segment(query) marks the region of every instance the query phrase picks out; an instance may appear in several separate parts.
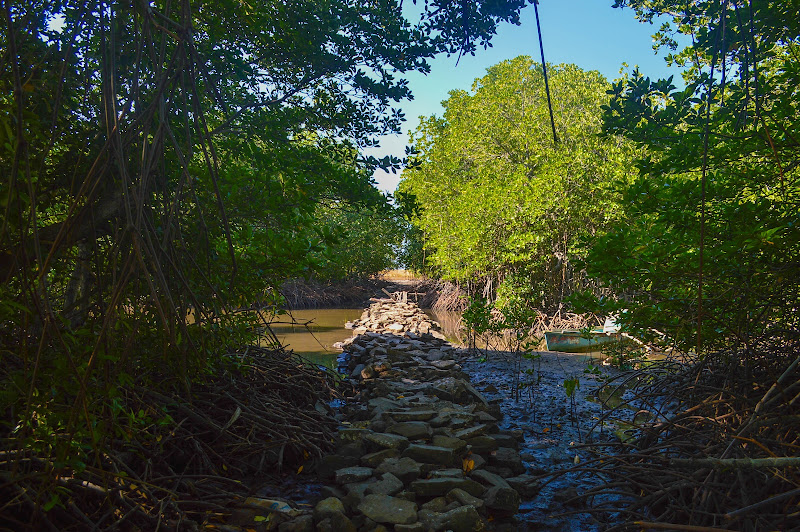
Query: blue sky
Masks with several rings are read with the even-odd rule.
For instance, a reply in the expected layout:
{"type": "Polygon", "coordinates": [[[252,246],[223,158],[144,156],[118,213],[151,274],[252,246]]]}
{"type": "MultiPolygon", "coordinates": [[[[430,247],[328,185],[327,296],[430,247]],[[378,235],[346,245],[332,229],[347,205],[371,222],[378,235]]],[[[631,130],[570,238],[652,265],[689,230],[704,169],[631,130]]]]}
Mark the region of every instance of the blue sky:
{"type": "MultiPolygon", "coordinates": [[[[653,78],[674,75],[676,80],[681,80],[678,68],[668,68],[661,55],[655,55],[652,48],[652,35],[661,23],[647,24],[638,23],[631,9],[612,9],[613,0],[540,0],[539,11],[546,59],[548,63],[573,63],[586,70],[597,70],[610,81],[618,77],[623,63],[627,63],[631,69],[638,64],[642,73],[653,78]]],[[[462,57],[457,66],[455,56],[448,57],[442,56],[431,62],[431,73],[426,76],[416,73],[405,76],[416,99],[400,104],[406,115],[403,135],[389,136],[381,138],[381,147],[367,152],[377,155],[392,154],[403,158],[407,139],[407,132],[416,128],[420,116],[441,115],[443,110],[441,103],[452,89],[469,90],[474,79],[482,77],[487,68],[503,60],[522,55],[529,55],[540,61],[534,9],[532,5],[523,9],[519,26],[507,24],[500,26],[490,49],[477,51],[475,56],[462,57]]],[[[394,192],[401,174],[377,172],[375,178],[381,191],[394,192]]]]}

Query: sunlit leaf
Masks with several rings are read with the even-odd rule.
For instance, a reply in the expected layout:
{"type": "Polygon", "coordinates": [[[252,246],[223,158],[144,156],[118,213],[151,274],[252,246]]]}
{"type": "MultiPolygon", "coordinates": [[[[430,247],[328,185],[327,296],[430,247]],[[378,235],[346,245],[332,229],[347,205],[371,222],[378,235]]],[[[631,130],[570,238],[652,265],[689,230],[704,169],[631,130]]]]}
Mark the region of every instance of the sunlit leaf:
{"type": "Polygon", "coordinates": [[[474,470],[475,464],[474,460],[470,458],[464,458],[462,461],[462,470],[466,473],[468,473],[474,470]]]}

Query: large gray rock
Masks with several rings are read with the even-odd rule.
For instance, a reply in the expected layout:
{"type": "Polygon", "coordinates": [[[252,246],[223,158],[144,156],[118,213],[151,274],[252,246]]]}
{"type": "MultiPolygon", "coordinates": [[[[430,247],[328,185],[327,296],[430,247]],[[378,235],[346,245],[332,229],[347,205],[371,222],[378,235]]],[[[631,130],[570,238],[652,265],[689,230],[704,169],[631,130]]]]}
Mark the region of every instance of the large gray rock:
{"type": "MultiPolygon", "coordinates": [[[[498,420],[493,416],[487,412],[481,410],[476,412],[477,419],[479,422],[489,424],[489,425],[496,424],[498,420]]],[[[509,438],[513,440],[513,437],[501,435],[497,435],[505,438],[509,438]]]]}
{"type": "Polygon", "coordinates": [[[358,506],[358,510],[362,512],[368,518],[378,523],[401,524],[410,524],[417,521],[417,505],[410,501],[385,495],[375,494],[370,494],[365,497],[358,506]]]}
{"type": "Polygon", "coordinates": [[[440,497],[435,497],[429,501],[421,505],[420,509],[434,512],[438,513],[442,513],[446,511],[446,508],[449,502],[445,497],[439,496],[440,497]]]}
{"type": "Polygon", "coordinates": [[[468,382],[464,380],[463,385],[465,392],[472,396],[472,399],[478,401],[485,406],[490,406],[486,398],[468,382]]]}
{"type": "Polygon", "coordinates": [[[410,484],[410,489],[422,497],[430,497],[443,496],[452,490],[458,488],[474,496],[481,496],[485,489],[481,484],[470,479],[449,477],[417,480],[410,484]]]}
{"type": "Polygon", "coordinates": [[[471,495],[467,492],[459,488],[456,488],[449,491],[446,496],[447,502],[458,501],[462,505],[469,505],[479,509],[484,506],[484,501],[477,497],[471,495]]]}
{"type": "Polygon", "coordinates": [[[455,431],[472,428],[475,424],[474,417],[471,413],[463,412],[452,412],[450,420],[450,427],[455,431]]]}
{"type": "Polygon", "coordinates": [[[391,473],[398,478],[405,484],[412,482],[420,476],[421,472],[420,464],[411,458],[404,457],[402,458],[392,458],[384,460],[376,469],[376,474],[381,475],[385,473],[391,473]]]}
{"type": "Polygon", "coordinates": [[[507,481],[503,477],[482,469],[472,470],[469,477],[491,487],[495,486],[506,487],[510,488],[511,487],[507,481]]]}
{"type": "Polygon", "coordinates": [[[473,425],[457,432],[453,436],[460,439],[467,440],[474,437],[481,436],[487,434],[488,430],[488,426],[484,424],[476,424],[478,425],[473,425]]]}
{"type": "Polygon", "coordinates": [[[400,403],[384,397],[375,397],[377,398],[370,399],[367,403],[369,407],[373,412],[373,414],[377,414],[385,412],[394,411],[400,407],[400,403]]]}
{"type": "Polygon", "coordinates": [[[434,360],[436,361],[431,361],[431,365],[436,368],[442,370],[446,370],[454,368],[456,366],[456,362],[453,360],[434,360]]]}
{"type": "Polygon", "coordinates": [[[450,424],[451,420],[451,413],[440,413],[439,415],[429,421],[430,425],[435,428],[443,427],[450,424]]]}
{"type": "Polygon", "coordinates": [[[429,439],[432,434],[432,430],[429,424],[422,421],[403,421],[387,427],[388,432],[404,436],[410,440],[425,439],[429,439]]]}
{"type": "Polygon", "coordinates": [[[443,435],[434,435],[431,443],[436,446],[449,448],[453,449],[457,453],[458,453],[465,449],[467,444],[464,440],[443,435]]]}
{"type": "Polygon", "coordinates": [[[517,514],[521,500],[518,492],[510,487],[495,486],[488,489],[484,495],[483,499],[487,507],[493,511],[496,515],[509,516],[517,514]]]}
{"type": "Polygon", "coordinates": [[[329,497],[318,502],[314,509],[313,515],[315,521],[320,521],[331,516],[335,513],[345,513],[345,507],[341,500],[335,497],[329,497]]]}
{"type": "Polygon", "coordinates": [[[510,469],[516,476],[525,472],[525,468],[522,462],[519,452],[514,449],[506,447],[500,447],[490,454],[489,464],[495,467],[510,469]]]}
{"type": "Polygon", "coordinates": [[[485,525],[475,507],[469,505],[465,505],[440,515],[438,522],[439,528],[436,530],[450,530],[454,532],[479,532],[485,530],[485,525]]]}
{"type": "Polygon", "coordinates": [[[435,350],[430,350],[424,355],[427,360],[431,362],[437,361],[441,361],[446,356],[442,351],[433,349],[435,350]]]}
{"type": "Polygon", "coordinates": [[[498,447],[497,441],[489,436],[483,435],[470,438],[465,442],[470,446],[472,451],[479,454],[487,454],[497,449],[498,447]]]}
{"type": "MultiPolygon", "coordinates": [[[[457,400],[464,392],[463,380],[452,377],[446,377],[441,379],[436,380],[431,383],[431,393],[442,399],[453,401],[457,400]]],[[[426,356],[427,357],[431,356],[429,352],[426,356]]]]}
{"type": "Polygon", "coordinates": [[[417,462],[435,464],[446,466],[450,465],[454,462],[455,456],[454,450],[449,448],[429,445],[413,444],[406,448],[403,452],[402,456],[411,458],[417,462]]]}
{"type": "Polygon", "coordinates": [[[335,474],[335,481],[339,484],[346,484],[363,481],[369,479],[373,473],[373,469],[367,467],[356,466],[352,467],[349,467],[337,470],[335,474]]]}
{"type": "Polygon", "coordinates": [[[373,483],[367,487],[365,494],[373,494],[394,495],[400,492],[404,486],[403,482],[397,477],[391,473],[384,473],[378,482],[373,483]]]}
{"type": "Polygon", "coordinates": [[[385,460],[389,458],[394,458],[399,452],[395,449],[388,448],[390,449],[385,449],[372,453],[363,455],[360,460],[362,466],[375,468],[385,460]]]}
{"type": "Polygon", "coordinates": [[[431,478],[464,478],[464,474],[462,470],[463,469],[450,468],[446,469],[438,469],[430,471],[429,476],[431,478]]]}
{"type": "Polygon", "coordinates": [[[364,436],[370,433],[370,431],[366,429],[356,428],[351,428],[339,428],[338,433],[339,440],[343,443],[348,442],[353,442],[361,440],[364,436]]]}
{"type": "Polygon", "coordinates": [[[439,531],[448,530],[455,532],[480,532],[486,529],[485,525],[477,511],[473,506],[462,506],[461,507],[442,513],[426,510],[420,511],[418,515],[419,519],[425,526],[429,530],[439,531]]]}
{"type": "Polygon", "coordinates": [[[409,444],[409,439],[401,435],[386,433],[369,433],[364,436],[364,440],[368,441],[379,448],[389,448],[401,450],[405,449],[409,444]]]}
{"type": "Polygon", "coordinates": [[[393,333],[398,334],[404,331],[405,330],[405,326],[401,323],[399,322],[395,322],[386,327],[386,330],[393,333]]]}

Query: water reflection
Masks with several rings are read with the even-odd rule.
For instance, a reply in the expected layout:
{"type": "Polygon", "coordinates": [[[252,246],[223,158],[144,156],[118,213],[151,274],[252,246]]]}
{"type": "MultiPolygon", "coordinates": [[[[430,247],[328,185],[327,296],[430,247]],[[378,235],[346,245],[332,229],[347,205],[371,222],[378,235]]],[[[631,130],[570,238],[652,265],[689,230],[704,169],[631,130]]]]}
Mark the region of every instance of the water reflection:
{"type": "Polygon", "coordinates": [[[466,338],[464,330],[462,329],[461,312],[451,311],[435,311],[428,309],[424,312],[441,325],[443,333],[451,344],[458,346],[466,346],[466,338]]]}
{"type": "Polygon", "coordinates": [[[278,339],[284,346],[314,363],[332,369],[336,369],[336,360],[341,350],[332,347],[334,343],[342,341],[351,335],[351,331],[344,328],[345,322],[357,319],[361,316],[362,309],[309,309],[292,311],[291,316],[277,316],[278,321],[270,326],[278,339]]]}
{"type": "MultiPolygon", "coordinates": [[[[310,309],[293,311],[291,316],[278,316],[279,322],[272,325],[273,331],[282,344],[314,363],[335,370],[340,350],[333,347],[334,343],[339,342],[351,336],[352,332],[344,328],[345,322],[359,319],[363,309],[310,309]]],[[[462,347],[466,345],[466,336],[462,328],[460,312],[426,310],[427,314],[441,325],[443,332],[451,344],[462,347]]],[[[507,344],[501,337],[489,338],[489,349],[505,349],[507,344]]],[[[588,353],[583,355],[593,358],[603,358],[602,353],[588,353]]],[[[479,347],[485,347],[486,339],[479,342],[479,347]]]]}
{"type": "MultiPolygon", "coordinates": [[[[461,312],[449,311],[441,311],[425,310],[427,314],[441,325],[442,331],[445,335],[450,343],[456,346],[463,347],[467,347],[467,336],[461,318],[461,312]]],[[[508,332],[498,335],[484,335],[476,342],[479,348],[491,350],[509,350],[512,343],[508,332]]],[[[594,359],[606,360],[607,356],[603,351],[594,351],[572,356],[587,360],[594,359]]],[[[538,350],[542,351],[546,351],[546,346],[543,338],[537,338],[529,337],[525,341],[538,340],[539,342],[538,350]]]]}

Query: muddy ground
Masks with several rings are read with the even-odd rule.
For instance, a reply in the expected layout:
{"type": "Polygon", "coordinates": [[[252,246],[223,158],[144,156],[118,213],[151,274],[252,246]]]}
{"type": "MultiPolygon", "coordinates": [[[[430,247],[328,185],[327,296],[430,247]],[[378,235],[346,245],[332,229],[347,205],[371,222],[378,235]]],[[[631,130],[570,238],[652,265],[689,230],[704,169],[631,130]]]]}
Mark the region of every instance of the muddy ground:
{"type": "Polygon", "coordinates": [[[580,531],[600,530],[604,525],[587,513],[571,513],[581,509],[579,501],[569,501],[599,480],[575,473],[552,475],[587,460],[587,453],[578,448],[589,439],[613,437],[608,426],[596,426],[604,407],[593,398],[597,389],[608,377],[618,374],[617,370],[601,364],[599,359],[582,355],[548,352],[539,353],[540,357],[534,360],[523,360],[520,368],[517,355],[506,352],[492,352],[485,356],[468,356],[464,350],[463,368],[470,374],[473,384],[490,400],[498,400],[505,415],[499,428],[523,431],[525,436],[519,451],[531,475],[542,475],[542,488],[539,495],[522,503],[517,519],[519,530],[566,531],[580,531]],[[538,384],[521,388],[518,399],[513,380],[514,372],[533,368],[532,374],[523,374],[521,378],[538,384]],[[580,383],[574,392],[574,404],[567,395],[563,381],[576,377],[580,383]]]}

